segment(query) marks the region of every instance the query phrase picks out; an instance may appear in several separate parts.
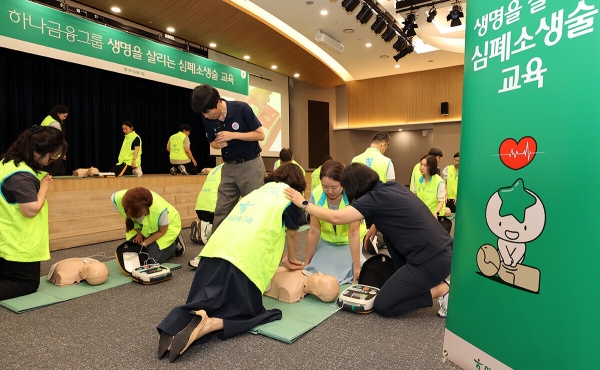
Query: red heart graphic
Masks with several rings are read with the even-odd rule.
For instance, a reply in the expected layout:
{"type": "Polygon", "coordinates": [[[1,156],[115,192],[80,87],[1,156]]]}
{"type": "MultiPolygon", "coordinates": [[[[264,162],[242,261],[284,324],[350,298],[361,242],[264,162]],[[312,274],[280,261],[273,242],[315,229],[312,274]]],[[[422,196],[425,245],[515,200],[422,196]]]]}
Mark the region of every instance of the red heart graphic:
{"type": "Polygon", "coordinates": [[[528,136],[520,139],[518,144],[514,139],[510,138],[503,141],[500,146],[499,151],[500,158],[503,164],[514,170],[518,170],[528,165],[535,158],[537,147],[537,143],[533,137],[528,136]]]}

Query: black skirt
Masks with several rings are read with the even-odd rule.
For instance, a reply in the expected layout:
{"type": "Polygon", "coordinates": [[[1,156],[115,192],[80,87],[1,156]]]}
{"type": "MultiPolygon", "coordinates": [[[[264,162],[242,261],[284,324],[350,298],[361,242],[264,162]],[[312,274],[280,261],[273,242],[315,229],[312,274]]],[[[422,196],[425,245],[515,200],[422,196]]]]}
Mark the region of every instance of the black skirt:
{"type": "MultiPolygon", "coordinates": [[[[267,323],[281,319],[282,315],[280,309],[266,310],[263,305],[261,292],[251,280],[241,271],[228,261],[218,258],[210,258],[202,257],[200,261],[192,283],[186,304],[174,308],[157,327],[159,333],[165,332],[171,335],[175,335],[189,324],[193,317],[192,311],[204,309],[209,317],[214,317],[223,319],[224,326],[223,330],[216,332],[218,338],[225,339],[247,331],[259,324],[267,323]]],[[[200,343],[207,342],[212,337],[209,333],[196,342],[200,343]]]]}

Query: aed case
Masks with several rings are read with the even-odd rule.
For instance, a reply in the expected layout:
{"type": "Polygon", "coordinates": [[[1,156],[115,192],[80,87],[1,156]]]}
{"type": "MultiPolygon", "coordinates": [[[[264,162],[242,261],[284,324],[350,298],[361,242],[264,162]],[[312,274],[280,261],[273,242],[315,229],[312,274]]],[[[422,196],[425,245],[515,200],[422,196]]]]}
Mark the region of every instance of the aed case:
{"type": "Polygon", "coordinates": [[[137,243],[126,241],[117,247],[115,252],[118,263],[123,273],[131,277],[132,280],[142,284],[155,284],[172,278],[172,273],[168,267],[157,264],[149,264],[147,251],[145,247],[137,243]]]}
{"type": "Polygon", "coordinates": [[[380,289],[375,287],[359,284],[354,284],[341,292],[338,298],[337,305],[345,310],[361,313],[370,313],[373,309],[375,299],[380,289]]]}

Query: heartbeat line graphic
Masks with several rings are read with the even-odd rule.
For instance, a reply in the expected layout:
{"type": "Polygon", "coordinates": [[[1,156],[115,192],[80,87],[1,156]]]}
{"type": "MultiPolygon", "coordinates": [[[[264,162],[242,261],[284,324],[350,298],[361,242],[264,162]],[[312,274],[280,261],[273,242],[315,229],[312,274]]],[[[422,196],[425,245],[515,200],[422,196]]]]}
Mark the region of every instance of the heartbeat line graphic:
{"type": "Polygon", "coordinates": [[[529,143],[526,143],[526,145],[525,149],[521,152],[517,150],[511,149],[509,153],[501,154],[496,154],[493,156],[507,156],[510,158],[517,158],[517,156],[521,155],[527,158],[527,160],[531,160],[529,159],[536,154],[545,154],[545,152],[533,152],[529,150],[529,143]]]}

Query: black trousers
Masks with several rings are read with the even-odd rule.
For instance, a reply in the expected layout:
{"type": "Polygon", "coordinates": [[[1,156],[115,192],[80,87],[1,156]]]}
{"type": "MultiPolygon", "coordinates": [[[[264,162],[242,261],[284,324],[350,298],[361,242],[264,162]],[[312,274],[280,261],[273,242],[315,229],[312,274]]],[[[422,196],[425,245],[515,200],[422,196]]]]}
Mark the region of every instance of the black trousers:
{"type": "Polygon", "coordinates": [[[114,172],[116,177],[128,175],[133,175],[132,171],[133,169],[132,167],[127,165],[123,163],[121,164],[114,165],[110,172],[114,172]]]}
{"type": "Polygon", "coordinates": [[[8,299],[22,296],[36,292],[39,287],[40,280],[41,262],[20,262],[8,261],[0,257],[0,300],[8,299]]]}
{"type": "Polygon", "coordinates": [[[201,220],[209,223],[212,224],[214,220],[214,212],[205,211],[201,210],[196,210],[196,213],[199,219],[201,220]]]}

